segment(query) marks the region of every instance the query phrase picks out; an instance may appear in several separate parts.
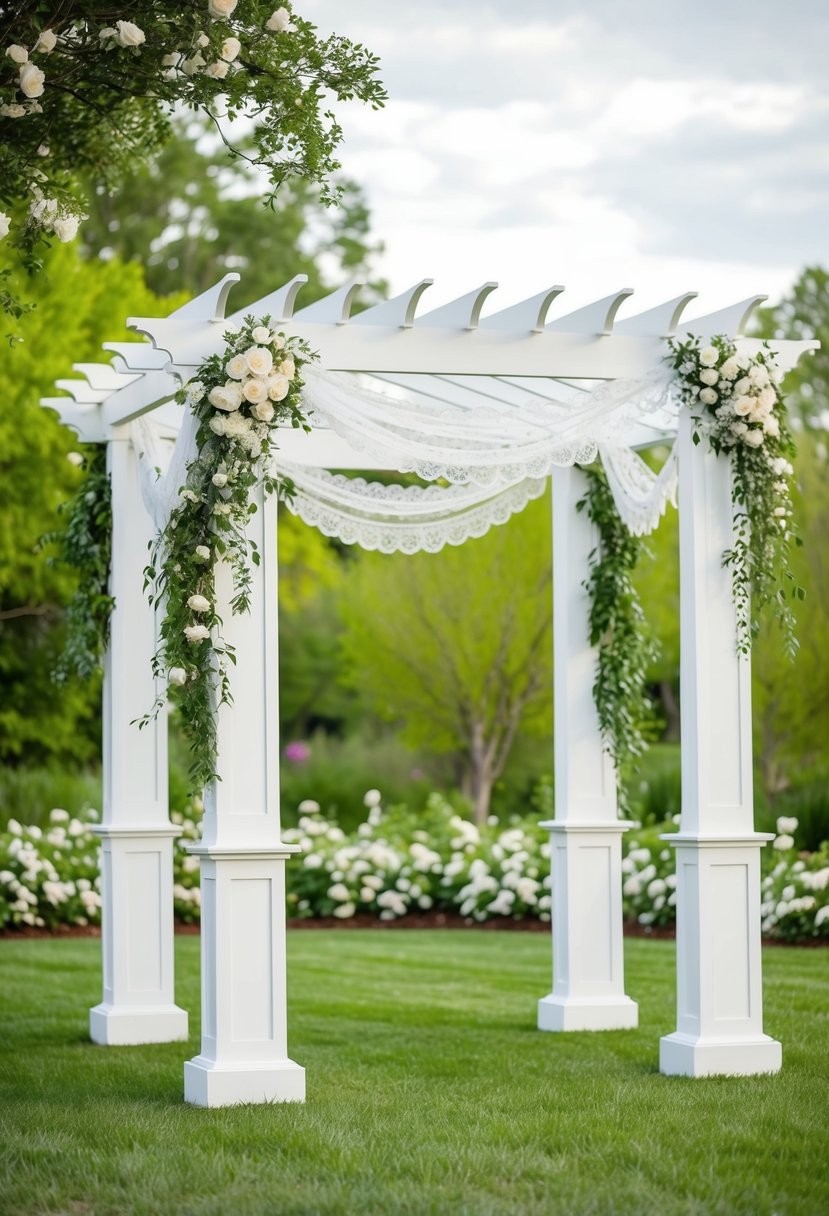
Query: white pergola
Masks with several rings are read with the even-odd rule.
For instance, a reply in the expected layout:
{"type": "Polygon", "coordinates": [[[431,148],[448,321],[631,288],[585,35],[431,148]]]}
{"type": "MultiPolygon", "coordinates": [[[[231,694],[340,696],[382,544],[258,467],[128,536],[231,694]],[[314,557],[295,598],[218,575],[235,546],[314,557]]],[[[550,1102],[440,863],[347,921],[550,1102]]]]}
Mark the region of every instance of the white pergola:
{"type": "MultiPolygon", "coordinates": [[[[173,997],[172,838],[167,799],[167,725],[164,715],[142,732],[132,725],[156,699],[151,664],[157,638],[154,612],[141,592],[152,525],[143,504],[130,423],[145,413],[174,434],[182,412],[169,399],[207,356],[221,349],[227,296],[238,275],[230,275],[168,318],[132,318],[129,323],[151,341],[106,345],[111,362],[75,365],[85,378],[57,383],[72,396],[44,399],[84,441],[107,443],[112,487],[113,527],[111,588],[115,601],[104,683],[103,926],[103,1001],[90,1012],[90,1037],[99,1044],[135,1044],[186,1039],[188,1019],[173,997]]],[[[749,659],[738,655],[730,573],[720,563],[732,533],[731,465],[693,442],[688,411],[679,417],[681,629],[682,811],[679,831],[668,838],[677,855],[677,1025],[660,1043],[660,1071],[692,1076],[775,1072],[781,1065],[781,1045],[763,1033],[760,946],[760,849],[769,837],[754,830],[749,659]]],[[[236,654],[233,706],[219,709],[219,781],[206,790],[200,857],[202,901],[202,1041],[199,1056],[185,1064],[185,1100],[206,1106],[305,1098],[304,1070],[287,1056],[284,865],[296,848],[281,840],[279,806],[277,567],[276,501],[271,498],[251,519],[251,535],[260,549],[249,616],[231,614],[229,571],[217,569],[217,609],[236,654]]],[[[429,281],[351,318],[359,283],[295,312],[303,275],[227,320],[267,314],[289,334],[305,338],[325,370],[364,373],[429,397],[481,407],[530,388],[541,396],[557,382],[631,379],[646,375],[665,356],[665,338],[690,330],[701,337],[728,334],[749,354],[761,345],[741,334],[761,295],[680,326],[691,292],[644,313],[616,320],[629,289],[548,321],[559,285],[503,311],[481,315],[493,282],[431,313],[416,315],[429,281]]],[[[600,735],[592,694],[596,656],[589,645],[584,580],[596,539],[591,523],[574,508],[585,491],[584,475],[574,466],[553,473],[555,615],[555,818],[551,821],[553,990],[538,1002],[538,1027],[551,1032],[635,1028],[639,1007],[625,992],[623,968],[621,834],[631,825],[618,819],[615,774],[600,735]]],[[[294,465],[365,470],[374,463],[325,428],[306,434],[285,428],[279,446],[294,465]]],[[[661,417],[633,427],[628,442],[639,447],[666,441],[677,422],[661,417]]],[[[781,368],[789,369],[815,342],[773,342],[781,368]]]]}

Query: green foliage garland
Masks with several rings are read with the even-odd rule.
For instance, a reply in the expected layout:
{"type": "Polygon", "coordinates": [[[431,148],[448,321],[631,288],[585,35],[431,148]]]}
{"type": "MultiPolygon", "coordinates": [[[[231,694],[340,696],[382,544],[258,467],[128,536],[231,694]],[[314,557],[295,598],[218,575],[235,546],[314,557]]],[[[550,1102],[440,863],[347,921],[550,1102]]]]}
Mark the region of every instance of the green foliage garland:
{"type": "Polygon", "coordinates": [[[731,570],[737,619],[739,652],[747,654],[758,631],[761,612],[770,607],[781,629],[784,651],[792,657],[797,649],[793,603],[805,595],[790,569],[790,546],[802,544],[792,522],[792,484],[795,447],[789,426],[786,404],[778,389],[782,378],[771,350],[766,346],[753,355],[738,352],[731,339],[719,335],[703,346],[699,339],[690,335],[685,342],[672,341],[669,360],[677,372],[682,402],[695,412],[697,444],[705,436],[716,455],[730,455],[733,473],[734,545],[723,554],[723,565],[731,570]]]}
{"type": "MultiPolygon", "coordinates": [[[[252,580],[250,563],[259,564],[262,555],[247,535],[248,517],[258,509],[251,496],[261,486],[265,494],[291,492],[290,483],[278,481],[269,471],[269,456],[276,446],[273,432],[282,421],[308,430],[300,404],[302,364],[311,356],[306,343],[271,331],[268,316],[258,321],[249,315],[238,332],[225,332],[226,350],[206,360],[176,400],[189,406],[198,419],[197,456],[189,465],[179,501],[155,547],[145,574],[151,602],[161,601],[160,647],[154,659],[154,674],[167,682],[177,704],[191,751],[191,781],[197,791],[216,776],[217,707],[232,701],[228,665],[236,661],[233,649],[221,636],[222,621],[216,611],[214,569],[219,559],[231,567],[234,589],[231,607],[234,614],[248,611],[252,580]]],[[[166,691],[139,724],[152,720],[166,700],[166,691]]]]}
{"type": "MultiPolygon", "coordinates": [[[[593,694],[602,734],[620,777],[629,775],[632,763],[647,750],[649,729],[654,717],[653,704],[645,689],[648,666],[658,657],[656,644],[648,629],[632,576],[644,546],[643,541],[630,532],[618,514],[606,477],[599,465],[583,469],[588,482],[587,494],[577,505],[577,510],[584,511],[599,532],[599,543],[590,556],[590,573],[585,585],[590,600],[589,623],[590,644],[599,650],[593,694]]],[[[620,799],[625,796],[620,784],[620,799]]]]}
{"type": "Polygon", "coordinates": [[[50,535],[46,540],[59,539],[61,559],[78,571],[78,584],[66,612],[67,639],[64,651],[55,672],[55,678],[63,683],[72,673],[86,679],[100,668],[108,642],[110,617],[114,602],[109,592],[112,520],[110,481],[106,468],[106,449],[104,445],[94,445],[86,458],[87,477],[67,507],[66,531],[50,535]]]}

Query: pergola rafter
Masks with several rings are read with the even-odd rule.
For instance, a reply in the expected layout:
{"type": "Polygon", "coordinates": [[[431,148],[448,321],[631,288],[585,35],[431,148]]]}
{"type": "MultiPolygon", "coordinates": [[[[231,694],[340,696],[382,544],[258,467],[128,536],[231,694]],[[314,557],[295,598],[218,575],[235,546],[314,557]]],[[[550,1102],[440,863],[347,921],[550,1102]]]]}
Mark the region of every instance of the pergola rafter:
{"type": "MultiPolygon", "coordinates": [[[[154,615],[140,594],[151,525],[142,504],[130,422],[147,413],[173,433],[181,413],[169,400],[206,357],[221,350],[228,296],[239,275],[232,274],[167,318],[132,318],[130,324],[151,341],[108,344],[110,363],[75,365],[84,378],[58,383],[71,397],[44,399],[84,441],[108,443],[113,495],[113,615],[105,681],[104,908],[104,1000],[91,1014],[92,1037],[100,1043],[161,1041],[186,1037],[186,1014],[173,1004],[171,840],[166,801],[166,724],[163,716],[140,735],[130,724],[152,705],[156,693],[150,667],[157,636],[154,615]]],[[[781,1046],[763,1034],[759,955],[759,849],[766,838],[753,832],[749,659],[738,655],[730,573],[720,564],[732,527],[730,464],[692,442],[691,418],[679,418],[683,813],[676,844],[678,855],[678,1030],[661,1041],[661,1070],[691,1075],[776,1071],[781,1046]]],[[[234,706],[219,708],[219,781],[207,790],[202,844],[195,849],[202,866],[202,1051],[186,1066],[185,1096],[199,1105],[303,1098],[305,1074],[287,1057],[284,968],[284,865],[292,850],[281,841],[279,821],[276,503],[260,501],[249,528],[264,560],[255,570],[251,616],[233,617],[229,572],[217,568],[217,609],[236,654],[234,706]]],[[[299,310],[304,275],[226,319],[268,315],[288,334],[306,339],[323,370],[361,374],[424,400],[475,409],[554,397],[555,385],[642,378],[661,362],[670,336],[726,334],[749,354],[762,344],[743,333],[760,295],[683,324],[692,291],[626,319],[630,288],[550,320],[564,289],[557,284],[516,305],[484,314],[497,284],[489,282],[430,312],[420,307],[431,280],[352,316],[361,284],[352,283],[299,310]]],[[[539,1027],[550,1031],[635,1026],[638,1007],[625,993],[622,956],[621,833],[613,769],[602,740],[591,692],[597,654],[589,645],[584,577],[597,535],[576,504],[584,493],[584,475],[575,467],[553,473],[555,602],[556,808],[552,831],[554,972],[552,992],[539,1003],[539,1027]]],[[[368,469],[379,464],[324,427],[306,435],[286,427],[279,436],[284,459],[323,468],[368,469]]],[[[629,445],[647,446],[678,434],[675,416],[648,417],[631,428],[629,445]]],[[[778,364],[786,371],[816,342],[774,342],[778,364]]]]}

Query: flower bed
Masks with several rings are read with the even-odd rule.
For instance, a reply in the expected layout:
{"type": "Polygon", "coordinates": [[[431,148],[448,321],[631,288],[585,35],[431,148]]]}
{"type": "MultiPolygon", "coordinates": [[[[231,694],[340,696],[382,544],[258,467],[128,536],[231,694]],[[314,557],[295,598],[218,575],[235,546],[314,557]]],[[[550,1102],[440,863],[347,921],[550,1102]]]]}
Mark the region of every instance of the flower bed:
{"type": "MultiPolygon", "coordinates": [[[[332,917],[345,921],[368,913],[386,922],[434,911],[459,915],[475,924],[499,918],[550,920],[549,836],[534,819],[515,820],[506,827],[493,820],[483,829],[460,817],[440,794],[431,794],[424,809],[416,814],[401,806],[384,809],[379,791],[366,793],[367,819],[350,836],[322,816],[316,802],[302,802],[298,827],[284,831],[286,841],[300,845],[302,853],[288,865],[288,914],[296,918],[332,917]]],[[[55,929],[60,925],[90,925],[100,921],[97,840],[90,825],[55,809],[46,832],[11,821],[0,837],[0,927],[33,926],[55,929]]],[[[765,936],[787,941],[829,940],[829,845],[814,854],[799,855],[795,847],[796,820],[782,818],[773,845],[763,851],[762,926],[765,936]]],[[[675,921],[674,851],[659,836],[670,824],[627,833],[623,863],[623,900],[626,920],[646,928],[671,928],[675,921]]],[[[173,815],[183,833],[175,852],[174,896],[176,917],[187,924],[199,920],[200,901],[198,862],[182,847],[199,836],[196,819],[173,815]]]]}

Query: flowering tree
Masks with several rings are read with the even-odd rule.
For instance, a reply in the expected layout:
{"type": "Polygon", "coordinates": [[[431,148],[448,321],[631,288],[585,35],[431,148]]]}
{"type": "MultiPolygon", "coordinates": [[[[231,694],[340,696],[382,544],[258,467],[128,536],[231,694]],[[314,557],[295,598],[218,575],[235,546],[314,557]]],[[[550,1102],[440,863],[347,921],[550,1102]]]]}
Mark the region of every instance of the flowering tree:
{"type": "MultiPolygon", "coordinates": [[[[36,268],[38,246],[55,238],[64,242],[74,238],[87,206],[77,183],[83,173],[111,187],[162,145],[171,132],[170,116],[183,106],[207,114],[232,155],[241,157],[264,172],[270,204],[281,182],[297,176],[320,185],[323,202],[335,202],[338,191],[330,176],[340,166],[334,156],[342,134],[328,99],[361,99],[377,109],[386,95],[376,76],[377,60],[366,48],[335,35],[322,39],[314,26],[284,6],[272,10],[272,0],[139,0],[128,8],[129,21],[107,3],[30,1],[0,8],[0,143],[4,167],[0,188],[0,238],[8,237],[29,269],[36,268]],[[252,146],[231,132],[231,121],[244,116],[256,122],[252,146]]],[[[2,302],[7,311],[20,311],[6,280],[2,283],[2,302]]]]}

